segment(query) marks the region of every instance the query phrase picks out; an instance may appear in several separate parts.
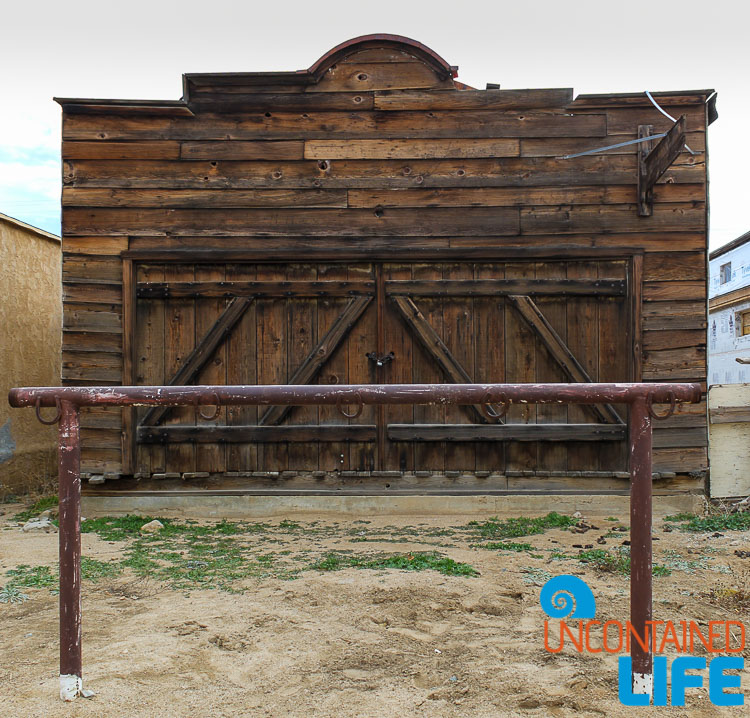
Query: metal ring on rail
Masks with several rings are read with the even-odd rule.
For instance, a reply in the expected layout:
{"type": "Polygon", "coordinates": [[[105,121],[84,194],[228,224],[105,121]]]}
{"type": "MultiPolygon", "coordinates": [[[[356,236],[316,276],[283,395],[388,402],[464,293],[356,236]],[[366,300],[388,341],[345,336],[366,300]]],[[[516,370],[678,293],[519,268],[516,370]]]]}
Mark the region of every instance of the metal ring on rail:
{"type": "Polygon", "coordinates": [[[660,414],[655,411],[653,407],[653,392],[649,392],[647,396],[647,408],[650,415],[655,419],[667,419],[673,415],[676,407],[676,398],[674,392],[669,391],[670,405],[669,409],[664,414],[660,414]]]}
{"type": "Polygon", "coordinates": [[[40,423],[47,425],[53,425],[59,422],[62,412],[60,400],[59,398],[55,398],[55,404],[57,411],[56,416],[51,420],[46,420],[41,417],[40,406],[41,398],[37,398],[35,405],[36,416],[40,423]]]}
{"type": "Polygon", "coordinates": [[[339,412],[345,417],[351,419],[358,418],[361,414],[363,410],[364,404],[362,400],[361,396],[358,392],[356,395],[358,401],[358,405],[356,411],[351,414],[347,413],[343,408],[342,401],[343,396],[339,396],[336,403],[336,406],[339,412]]]}
{"type": "Polygon", "coordinates": [[[506,415],[512,403],[507,397],[502,396],[499,403],[502,410],[500,412],[496,412],[492,407],[492,403],[490,399],[490,394],[488,391],[480,404],[481,411],[488,420],[499,424],[506,415]]]}
{"type": "Polygon", "coordinates": [[[201,408],[199,408],[199,414],[202,419],[206,421],[213,421],[218,418],[221,409],[220,402],[218,395],[214,393],[215,403],[215,409],[213,414],[209,415],[204,414],[201,408]]]}

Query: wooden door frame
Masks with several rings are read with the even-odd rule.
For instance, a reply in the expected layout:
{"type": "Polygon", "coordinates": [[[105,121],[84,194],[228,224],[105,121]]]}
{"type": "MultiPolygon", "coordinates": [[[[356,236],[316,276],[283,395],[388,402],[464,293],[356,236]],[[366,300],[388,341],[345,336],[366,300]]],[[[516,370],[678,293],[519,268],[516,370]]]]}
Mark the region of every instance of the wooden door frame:
{"type": "MultiPolygon", "coordinates": [[[[384,281],[380,267],[386,262],[433,261],[458,261],[469,262],[486,260],[516,262],[563,261],[606,261],[621,260],[626,262],[627,299],[629,320],[627,327],[628,362],[630,381],[639,382],[642,377],[642,334],[643,248],[635,248],[630,251],[601,249],[569,250],[552,247],[526,251],[503,248],[449,249],[416,253],[412,251],[376,253],[354,257],[331,256],[329,251],[313,251],[305,255],[305,260],[344,263],[367,261],[374,263],[377,303],[385,302],[385,292],[379,290],[384,281]]],[[[123,334],[122,344],[123,358],[122,384],[135,385],[135,360],[137,268],[139,263],[198,264],[242,263],[246,264],[273,263],[285,258],[278,253],[270,257],[268,251],[235,251],[197,252],[186,250],[140,251],[127,251],[121,252],[123,284],[122,324],[123,334]]],[[[122,474],[131,476],[135,471],[137,454],[136,409],[132,407],[122,411],[122,474]]],[[[386,436],[384,407],[378,415],[378,462],[381,470],[386,436]]],[[[385,350],[381,307],[377,305],[377,351],[382,354],[385,350]]],[[[299,260],[299,254],[295,253],[294,259],[299,260]]]]}

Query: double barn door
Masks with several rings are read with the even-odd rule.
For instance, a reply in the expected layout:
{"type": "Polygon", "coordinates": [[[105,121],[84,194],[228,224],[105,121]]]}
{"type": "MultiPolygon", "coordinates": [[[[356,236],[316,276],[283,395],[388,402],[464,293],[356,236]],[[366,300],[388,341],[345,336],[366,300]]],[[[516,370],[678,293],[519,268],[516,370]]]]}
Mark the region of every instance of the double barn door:
{"type": "MultiPolygon", "coordinates": [[[[624,261],[548,261],[542,262],[317,263],[251,264],[136,264],[135,384],[285,384],[626,381],[632,378],[628,263],[624,261]]],[[[336,471],[377,472],[454,472],[559,471],[622,470],[625,466],[625,418],[623,406],[515,406],[500,420],[494,406],[221,407],[213,418],[211,409],[175,408],[139,409],[133,428],[136,472],[317,472],[318,478],[336,471]]]]}

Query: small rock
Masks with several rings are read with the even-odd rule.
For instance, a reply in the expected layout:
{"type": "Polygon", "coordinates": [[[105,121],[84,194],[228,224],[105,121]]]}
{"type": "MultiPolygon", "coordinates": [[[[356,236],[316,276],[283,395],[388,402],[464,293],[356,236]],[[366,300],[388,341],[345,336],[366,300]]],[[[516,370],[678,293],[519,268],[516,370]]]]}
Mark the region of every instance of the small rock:
{"type": "Polygon", "coordinates": [[[597,543],[600,544],[606,544],[606,539],[602,536],[601,536],[597,538],[597,543]]]}
{"type": "Polygon", "coordinates": [[[736,550],[735,549],[734,554],[740,558],[750,558],[750,551],[740,550],[736,550]]]}
{"type": "Polygon", "coordinates": [[[24,532],[44,532],[48,533],[52,532],[56,532],[56,528],[49,518],[37,518],[35,519],[31,519],[24,524],[21,530],[24,532]]]}
{"type": "Polygon", "coordinates": [[[581,512],[577,511],[576,512],[572,514],[572,517],[576,519],[581,519],[583,515],[582,514],[581,512]]]}
{"type": "Polygon", "coordinates": [[[147,534],[156,533],[165,527],[159,520],[153,520],[143,525],[140,529],[141,534],[147,534]]]}
{"type": "Polygon", "coordinates": [[[531,696],[527,696],[518,703],[518,707],[523,708],[531,709],[538,708],[541,704],[539,700],[531,696]]]}

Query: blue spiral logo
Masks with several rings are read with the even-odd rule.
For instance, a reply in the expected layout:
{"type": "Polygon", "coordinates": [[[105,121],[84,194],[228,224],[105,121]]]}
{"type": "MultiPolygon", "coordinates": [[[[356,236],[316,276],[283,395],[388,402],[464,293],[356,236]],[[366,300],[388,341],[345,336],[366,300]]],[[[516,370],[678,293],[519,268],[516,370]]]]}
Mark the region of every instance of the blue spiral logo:
{"type": "Polygon", "coordinates": [[[554,577],[547,581],[542,588],[540,595],[540,603],[542,608],[548,616],[559,619],[572,618],[591,619],[595,617],[596,609],[595,597],[587,584],[576,576],[567,574],[554,577]]]}

